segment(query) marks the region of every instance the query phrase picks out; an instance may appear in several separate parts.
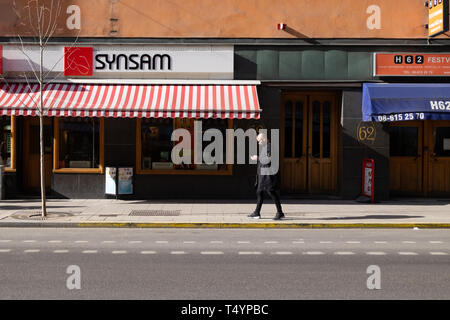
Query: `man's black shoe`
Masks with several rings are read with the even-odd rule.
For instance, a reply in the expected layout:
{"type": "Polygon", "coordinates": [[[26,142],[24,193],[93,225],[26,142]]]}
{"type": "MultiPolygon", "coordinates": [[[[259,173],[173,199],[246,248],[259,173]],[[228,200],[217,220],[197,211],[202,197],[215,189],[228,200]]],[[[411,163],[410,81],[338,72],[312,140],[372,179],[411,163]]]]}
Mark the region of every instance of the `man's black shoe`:
{"type": "Polygon", "coordinates": [[[248,217],[256,219],[260,219],[260,214],[258,213],[253,212],[252,214],[248,215],[248,217]]]}
{"type": "Polygon", "coordinates": [[[277,213],[273,219],[274,220],[280,220],[286,217],[285,216],[283,213],[277,213]]]}

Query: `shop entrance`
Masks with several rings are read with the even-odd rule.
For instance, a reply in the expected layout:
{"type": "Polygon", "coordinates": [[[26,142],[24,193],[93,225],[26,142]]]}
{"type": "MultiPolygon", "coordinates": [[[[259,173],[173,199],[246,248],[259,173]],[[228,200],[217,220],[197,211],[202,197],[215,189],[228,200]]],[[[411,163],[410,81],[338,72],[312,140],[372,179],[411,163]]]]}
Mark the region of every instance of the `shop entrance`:
{"type": "MultiPolygon", "coordinates": [[[[24,117],[23,136],[23,187],[25,192],[35,194],[39,193],[40,189],[40,156],[39,125],[39,117],[24,117]]],[[[51,118],[44,118],[44,147],[45,179],[46,189],[50,189],[51,181],[52,155],[52,138],[53,136],[52,131],[51,118]]]]}
{"type": "Polygon", "coordinates": [[[329,194],[336,192],[337,184],[337,102],[338,94],[329,92],[287,92],[282,94],[282,107],[281,162],[281,173],[282,191],[286,193],[329,194]]]}
{"type": "Polygon", "coordinates": [[[450,121],[427,121],[396,122],[390,123],[390,188],[391,194],[398,195],[435,196],[449,196],[450,192],[450,121]]]}

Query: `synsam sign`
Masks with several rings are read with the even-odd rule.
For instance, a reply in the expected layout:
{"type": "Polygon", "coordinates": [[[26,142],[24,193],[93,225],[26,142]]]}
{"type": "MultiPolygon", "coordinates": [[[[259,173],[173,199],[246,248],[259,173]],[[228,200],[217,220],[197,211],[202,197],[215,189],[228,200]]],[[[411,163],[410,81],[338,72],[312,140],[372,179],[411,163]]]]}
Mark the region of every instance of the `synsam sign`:
{"type": "MultiPolygon", "coordinates": [[[[109,45],[102,45],[79,47],[64,47],[64,76],[87,76],[95,78],[105,78],[110,76],[117,78],[190,79],[233,79],[234,63],[234,46],[202,45],[131,45],[120,44],[115,46],[109,45]]],[[[55,58],[57,59],[58,46],[54,48],[55,58]]]]}

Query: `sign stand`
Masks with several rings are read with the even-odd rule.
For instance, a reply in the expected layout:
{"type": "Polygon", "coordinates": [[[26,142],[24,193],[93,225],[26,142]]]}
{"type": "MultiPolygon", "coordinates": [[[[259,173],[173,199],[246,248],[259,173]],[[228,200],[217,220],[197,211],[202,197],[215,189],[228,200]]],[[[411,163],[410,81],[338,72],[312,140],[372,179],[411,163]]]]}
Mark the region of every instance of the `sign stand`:
{"type": "Polygon", "coordinates": [[[363,159],[362,172],[362,196],[367,197],[371,199],[371,203],[374,203],[374,170],[375,168],[374,161],[375,160],[366,158],[367,159],[363,159]]]}

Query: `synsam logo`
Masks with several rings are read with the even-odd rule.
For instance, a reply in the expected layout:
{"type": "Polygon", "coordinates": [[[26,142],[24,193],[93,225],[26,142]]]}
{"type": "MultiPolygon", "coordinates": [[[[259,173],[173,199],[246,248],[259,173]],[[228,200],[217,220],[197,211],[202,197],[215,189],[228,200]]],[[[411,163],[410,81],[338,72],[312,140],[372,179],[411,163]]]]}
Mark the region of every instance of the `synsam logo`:
{"type": "Polygon", "coordinates": [[[127,53],[107,53],[95,54],[92,47],[65,47],[64,62],[64,74],[67,76],[92,76],[93,70],[98,71],[124,71],[135,70],[142,71],[165,70],[172,70],[172,57],[168,54],[154,54],[153,56],[149,54],[127,53]],[[95,59],[95,65],[93,62],[95,59]]]}

